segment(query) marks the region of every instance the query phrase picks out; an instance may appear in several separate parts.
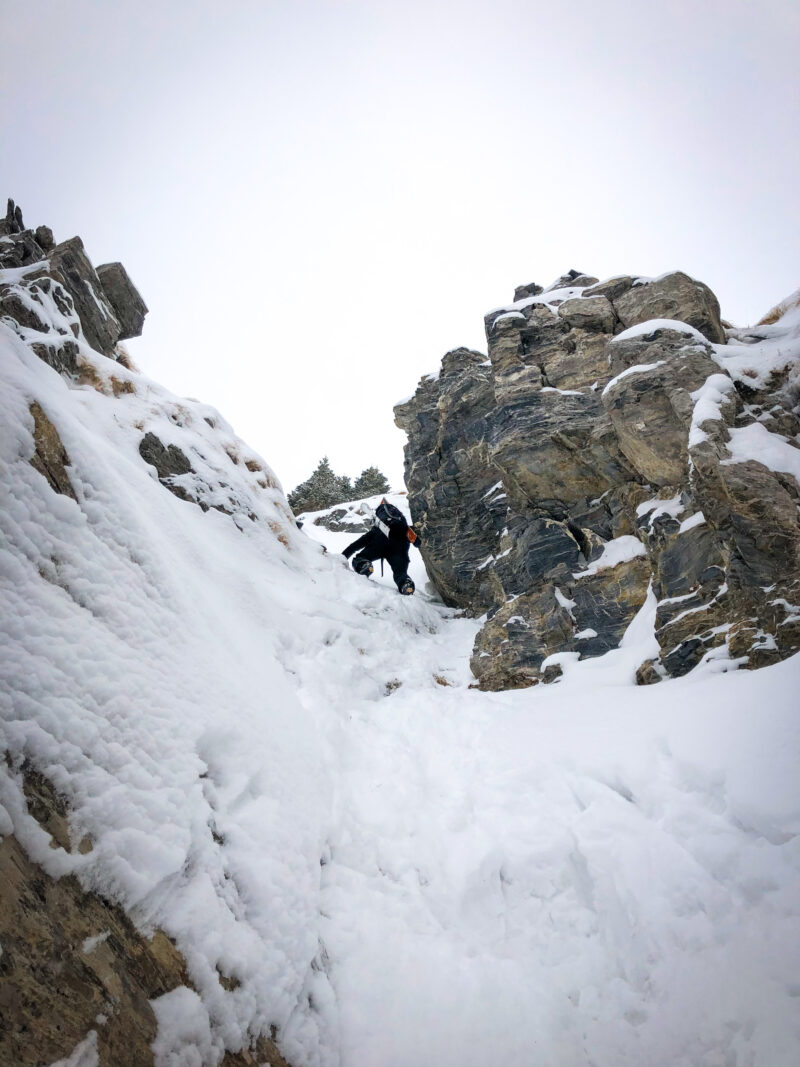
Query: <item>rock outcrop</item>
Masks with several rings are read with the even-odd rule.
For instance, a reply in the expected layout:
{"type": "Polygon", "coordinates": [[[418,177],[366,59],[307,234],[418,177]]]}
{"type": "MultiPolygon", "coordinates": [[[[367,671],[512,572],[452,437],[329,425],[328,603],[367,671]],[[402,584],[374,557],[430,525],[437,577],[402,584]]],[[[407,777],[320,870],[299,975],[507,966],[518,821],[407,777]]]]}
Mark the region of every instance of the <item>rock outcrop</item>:
{"type": "Polygon", "coordinates": [[[76,496],[68,474],[69,458],[56,429],[39,404],[34,401],[29,409],[34,421],[34,432],[35,452],[30,461],[36,470],[45,477],[55,492],[66,495],[75,500],[76,496]]]}
{"type": "Polygon", "coordinates": [[[476,642],[471,666],[482,688],[518,687],[558,678],[561,667],[547,658],[558,652],[594,657],[615,648],[649,596],[654,599],[659,655],[639,668],[640,683],[686,673],[706,657],[725,657],[751,668],[785,657],[800,647],[800,488],[800,419],[799,324],[764,326],[748,332],[723,329],[718,302],[708,287],[678,272],[654,280],[623,276],[601,281],[571,270],[546,290],[534,284],[516,289],[515,302],[485,316],[488,356],[461,348],[444,355],[440,372],[422,379],[413,398],[395,407],[396,423],[407,432],[406,477],[412,513],[423,534],[423,552],[431,578],[446,602],[487,618],[476,642]]]}
{"type": "Polygon", "coordinates": [[[77,374],[75,339],[80,337],[94,350],[112,358],[124,361],[125,355],[118,346],[120,341],[141,335],[147,307],[121,263],[104,264],[95,270],[86,254],[82,240],[77,236],[56,245],[49,227],[41,226],[34,231],[25,228],[20,208],[9,199],[6,217],[0,221],[0,270],[17,269],[17,277],[0,285],[0,316],[18,331],[29,330],[43,334],[39,355],[61,372],[65,369],[77,374]],[[61,327],[62,339],[53,338],[53,306],[60,316],[69,318],[71,334],[61,327]]]}
{"type": "Polygon", "coordinates": [[[327,510],[313,519],[313,524],[320,526],[334,532],[350,533],[355,537],[368,531],[373,526],[373,517],[371,512],[359,501],[347,503],[327,510]]]}
{"type": "Polygon", "coordinates": [[[145,317],[148,311],[147,307],[132,282],[123,265],[118,262],[98,266],[96,272],[105,297],[113,309],[120,327],[117,340],[125,340],[141,335],[145,317]]]}

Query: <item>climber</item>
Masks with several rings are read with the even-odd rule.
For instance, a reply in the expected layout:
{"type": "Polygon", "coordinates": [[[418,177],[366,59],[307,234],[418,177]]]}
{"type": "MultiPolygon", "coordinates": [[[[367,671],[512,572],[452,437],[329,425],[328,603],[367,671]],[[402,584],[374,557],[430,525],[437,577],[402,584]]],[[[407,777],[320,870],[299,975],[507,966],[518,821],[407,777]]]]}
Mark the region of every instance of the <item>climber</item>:
{"type": "Polygon", "coordinates": [[[408,524],[399,509],[384,499],[376,510],[374,524],[369,531],[346,547],[343,554],[347,560],[357,552],[352,562],[353,569],[358,573],[367,577],[373,573],[372,561],[385,558],[391,566],[394,579],[400,593],[404,595],[413,595],[416,586],[408,574],[410,544],[415,544],[419,549],[420,537],[408,524]]]}

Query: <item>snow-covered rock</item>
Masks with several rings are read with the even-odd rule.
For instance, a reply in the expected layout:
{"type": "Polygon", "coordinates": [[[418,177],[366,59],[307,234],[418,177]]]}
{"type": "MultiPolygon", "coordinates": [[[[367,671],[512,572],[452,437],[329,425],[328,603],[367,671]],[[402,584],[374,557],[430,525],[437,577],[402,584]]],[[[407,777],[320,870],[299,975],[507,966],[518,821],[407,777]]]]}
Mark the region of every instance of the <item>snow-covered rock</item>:
{"type": "Polygon", "coordinates": [[[395,407],[396,423],[408,433],[406,476],[412,511],[424,534],[423,550],[431,577],[444,600],[486,620],[474,647],[472,667],[485,689],[536,684],[561,653],[592,657],[614,649],[652,588],[659,601],[657,660],[641,664],[641,682],[692,671],[706,656],[727,655],[741,666],[758,667],[799,650],[800,632],[792,605],[800,601],[800,492],[797,459],[800,454],[800,310],[795,296],[781,303],[763,324],[746,331],[722,330],[717,301],[708,287],[679,272],[653,279],[622,275],[600,283],[571,271],[546,291],[534,285],[517,290],[515,303],[486,315],[489,360],[464,349],[445,355],[439,379],[422,379],[413,398],[395,407]],[[594,566],[606,547],[623,539],[638,541],[640,551],[615,569],[594,566]],[[555,587],[577,603],[571,616],[558,606],[555,587]],[[652,507],[648,518],[640,509],[653,499],[677,502],[677,508],[652,507]],[[695,513],[704,515],[704,523],[685,523],[695,513]]]}

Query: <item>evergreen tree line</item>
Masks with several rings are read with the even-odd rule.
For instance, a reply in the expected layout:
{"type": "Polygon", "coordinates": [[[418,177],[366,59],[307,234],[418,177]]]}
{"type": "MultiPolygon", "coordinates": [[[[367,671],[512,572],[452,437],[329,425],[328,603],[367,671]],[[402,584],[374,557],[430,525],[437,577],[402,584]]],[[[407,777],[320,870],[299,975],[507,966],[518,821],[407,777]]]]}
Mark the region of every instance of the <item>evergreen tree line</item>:
{"type": "Polygon", "coordinates": [[[339,503],[355,500],[390,491],[390,486],[387,480],[377,467],[371,466],[362,471],[354,483],[347,475],[337,475],[331,467],[327,455],[319,463],[312,475],[304,482],[298,485],[288,496],[289,504],[295,514],[310,511],[318,511],[339,503]]]}

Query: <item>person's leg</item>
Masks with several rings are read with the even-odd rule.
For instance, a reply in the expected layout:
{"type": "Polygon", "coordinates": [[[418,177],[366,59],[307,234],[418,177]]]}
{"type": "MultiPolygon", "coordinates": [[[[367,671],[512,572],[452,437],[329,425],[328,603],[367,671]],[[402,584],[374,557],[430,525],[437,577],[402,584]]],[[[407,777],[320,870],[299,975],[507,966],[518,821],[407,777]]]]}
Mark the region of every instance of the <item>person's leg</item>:
{"type": "Polygon", "coordinates": [[[408,556],[405,554],[393,554],[387,558],[392,569],[393,577],[399,591],[408,596],[416,590],[413,582],[408,575],[408,556]]]}
{"type": "Polygon", "coordinates": [[[373,573],[373,569],[372,561],[360,553],[351,559],[353,568],[358,574],[368,577],[373,573]]]}

